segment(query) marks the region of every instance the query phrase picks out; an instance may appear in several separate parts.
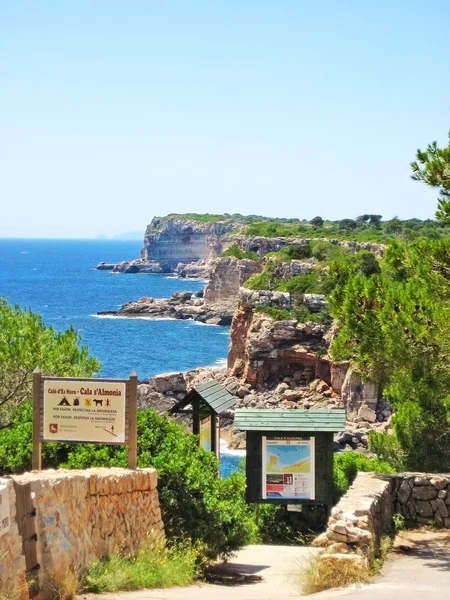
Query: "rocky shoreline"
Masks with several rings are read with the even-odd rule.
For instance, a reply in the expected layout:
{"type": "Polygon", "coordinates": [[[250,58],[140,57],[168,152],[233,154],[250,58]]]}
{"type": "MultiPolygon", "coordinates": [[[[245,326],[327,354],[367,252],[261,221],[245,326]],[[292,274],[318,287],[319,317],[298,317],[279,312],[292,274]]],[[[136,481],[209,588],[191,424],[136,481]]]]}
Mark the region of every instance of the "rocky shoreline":
{"type": "Polygon", "coordinates": [[[236,301],[232,299],[228,302],[223,301],[215,303],[211,303],[205,304],[204,298],[191,292],[176,292],[170,298],[160,299],[156,299],[149,297],[142,298],[137,301],[133,301],[126,303],[117,311],[104,311],[97,313],[100,316],[118,316],[132,318],[173,319],[189,320],[190,319],[206,324],[213,325],[230,326],[236,307],[236,301]]]}

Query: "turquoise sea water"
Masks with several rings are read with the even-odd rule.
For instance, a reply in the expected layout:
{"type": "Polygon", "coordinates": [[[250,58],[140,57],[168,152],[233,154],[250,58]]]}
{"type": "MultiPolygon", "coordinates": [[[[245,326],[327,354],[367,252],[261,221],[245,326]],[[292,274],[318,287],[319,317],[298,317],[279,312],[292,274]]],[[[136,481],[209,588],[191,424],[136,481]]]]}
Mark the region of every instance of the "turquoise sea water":
{"type": "MultiPolygon", "coordinates": [[[[6,298],[10,304],[18,304],[41,314],[45,323],[59,330],[66,330],[71,324],[79,333],[83,343],[102,364],[101,376],[117,378],[127,377],[134,368],[140,380],[167,371],[182,371],[202,366],[220,366],[225,364],[229,340],[229,328],[199,324],[193,321],[105,318],[96,317],[97,312],[118,309],[122,303],[146,296],[157,298],[167,297],[177,291],[200,291],[206,282],[181,280],[170,276],[137,274],[113,274],[109,271],[96,271],[95,266],[102,261],[114,263],[139,257],[142,242],[131,241],[0,239],[0,296],[6,298]]],[[[241,456],[222,452],[221,473],[225,478],[236,469],[241,456]]]]}

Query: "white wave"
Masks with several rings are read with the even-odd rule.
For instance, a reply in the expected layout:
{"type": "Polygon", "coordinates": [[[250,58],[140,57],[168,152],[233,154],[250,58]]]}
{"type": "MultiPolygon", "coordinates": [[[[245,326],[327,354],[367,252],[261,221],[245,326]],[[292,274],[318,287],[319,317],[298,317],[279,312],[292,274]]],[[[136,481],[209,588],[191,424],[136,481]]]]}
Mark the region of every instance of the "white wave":
{"type": "Polygon", "coordinates": [[[138,320],[161,321],[180,321],[182,320],[170,317],[166,317],[160,318],[162,317],[140,316],[134,316],[132,317],[120,315],[105,315],[91,314],[90,317],[102,319],[123,319],[132,320],[130,319],[138,320]]]}
{"type": "Polygon", "coordinates": [[[225,455],[238,456],[244,458],[246,455],[246,450],[244,449],[230,449],[228,446],[227,442],[222,438],[220,438],[220,453],[221,455],[225,455]]]}
{"type": "Polygon", "coordinates": [[[200,368],[225,368],[227,365],[227,358],[219,358],[221,359],[217,359],[213,364],[204,365],[200,368]]]}

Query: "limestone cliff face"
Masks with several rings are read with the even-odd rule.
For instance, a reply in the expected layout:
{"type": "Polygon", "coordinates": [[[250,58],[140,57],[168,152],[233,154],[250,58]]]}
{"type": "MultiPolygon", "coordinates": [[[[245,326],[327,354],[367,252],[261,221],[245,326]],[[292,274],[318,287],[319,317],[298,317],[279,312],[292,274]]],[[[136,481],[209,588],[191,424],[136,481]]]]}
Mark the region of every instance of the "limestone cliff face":
{"type": "Polygon", "coordinates": [[[262,272],[262,265],[254,261],[246,259],[238,259],[234,257],[224,257],[218,259],[214,262],[211,270],[210,279],[205,291],[204,297],[206,303],[213,302],[234,296],[237,300],[240,288],[253,274],[262,272]]]}
{"type": "Polygon", "coordinates": [[[231,343],[228,358],[228,365],[234,376],[241,377],[244,382],[257,387],[274,387],[287,378],[294,378],[298,385],[306,386],[318,378],[331,386],[331,362],[326,358],[322,358],[320,354],[326,354],[324,326],[299,323],[294,320],[274,321],[265,314],[254,313],[251,306],[242,305],[234,315],[231,332],[231,343]]]}
{"type": "Polygon", "coordinates": [[[144,237],[144,246],[140,256],[145,262],[152,264],[163,272],[174,272],[179,263],[186,264],[197,261],[217,258],[229,245],[224,236],[233,229],[233,224],[224,222],[214,222],[210,223],[191,220],[171,218],[166,219],[154,218],[147,228],[144,237]]]}

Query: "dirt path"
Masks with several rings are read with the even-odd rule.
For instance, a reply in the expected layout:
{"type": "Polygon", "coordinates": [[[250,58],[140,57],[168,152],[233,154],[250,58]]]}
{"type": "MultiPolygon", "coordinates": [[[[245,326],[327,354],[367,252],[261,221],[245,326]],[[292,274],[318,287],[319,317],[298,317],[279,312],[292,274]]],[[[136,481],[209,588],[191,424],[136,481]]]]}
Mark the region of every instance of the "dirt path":
{"type": "Polygon", "coordinates": [[[245,548],[238,553],[235,559],[230,561],[227,565],[234,571],[245,575],[248,582],[235,585],[212,584],[196,585],[186,588],[173,588],[166,590],[144,590],[137,592],[120,592],[115,594],[93,595],[85,595],[80,598],[84,600],[281,600],[299,598],[299,592],[293,580],[296,573],[312,554],[317,553],[316,549],[304,547],[282,546],[253,545],[245,548]]]}
{"type": "MultiPolygon", "coordinates": [[[[294,581],[295,575],[317,550],[303,547],[253,545],[241,550],[235,559],[229,562],[228,567],[241,574],[241,582],[235,585],[212,584],[196,585],[186,588],[173,588],[166,590],[144,590],[137,592],[122,592],[114,594],[96,595],[83,595],[82,600],[275,600],[298,599],[301,594],[298,586],[294,581]]],[[[393,550],[383,569],[382,574],[374,579],[372,583],[360,587],[326,591],[309,597],[315,600],[332,600],[336,598],[342,598],[346,600],[447,600],[450,596],[450,532],[423,531],[409,532],[404,531],[397,538],[393,550]]]]}
{"type": "Polygon", "coordinates": [[[315,600],[331,600],[335,598],[342,598],[346,600],[447,600],[450,596],[450,531],[421,531],[404,531],[397,536],[392,553],[386,563],[380,576],[375,579],[371,584],[354,589],[329,591],[311,596],[315,600]]]}

